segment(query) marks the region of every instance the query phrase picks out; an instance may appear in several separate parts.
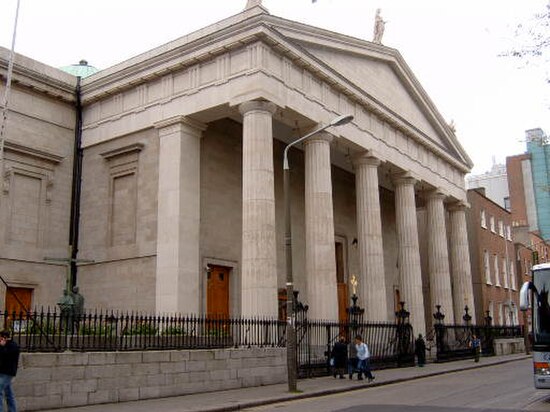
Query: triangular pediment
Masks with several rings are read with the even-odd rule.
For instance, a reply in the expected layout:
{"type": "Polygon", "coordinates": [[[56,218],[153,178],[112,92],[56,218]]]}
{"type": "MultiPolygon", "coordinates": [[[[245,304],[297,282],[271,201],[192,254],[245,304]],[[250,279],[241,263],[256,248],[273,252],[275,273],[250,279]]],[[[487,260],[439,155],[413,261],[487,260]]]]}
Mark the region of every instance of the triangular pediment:
{"type": "Polygon", "coordinates": [[[417,131],[428,144],[433,144],[466,166],[471,167],[472,162],[435,106],[398,51],[391,48],[336,33],[270,16],[269,18],[270,26],[291,43],[313,58],[319,65],[331,71],[345,83],[349,83],[366,95],[384,111],[390,113],[417,131]]]}
{"type": "MultiPolygon", "coordinates": [[[[261,59],[266,58],[253,54],[249,56],[241,52],[246,46],[259,42],[272,50],[274,56],[282,56],[299,71],[305,69],[314,83],[331,88],[333,94],[363,105],[368,112],[424,145],[431,151],[439,153],[464,171],[472,167],[472,162],[434,105],[397,50],[362,40],[273,16],[255,2],[251,2],[250,7],[241,13],[163,45],[103,71],[82,82],[86,102],[91,103],[111,94],[113,89],[120,91],[160,78],[170,73],[176,73],[174,82],[188,82],[191,88],[221,80],[216,77],[227,70],[267,70],[261,59]],[[200,65],[201,75],[178,76],[181,71],[195,65],[200,65]],[[228,52],[232,52],[230,68],[224,60],[215,60],[228,52]]],[[[239,99],[271,98],[276,96],[261,94],[259,90],[257,96],[251,92],[247,94],[232,96],[230,104],[234,107],[239,99]]],[[[274,63],[274,76],[282,73],[281,61],[274,63]]]]}
{"type": "Polygon", "coordinates": [[[439,145],[446,146],[445,139],[438,135],[438,131],[434,127],[420,103],[405,86],[402,80],[388,63],[374,58],[354,55],[332,50],[310,46],[308,51],[366,92],[376,100],[393,111],[427,135],[434,139],[439,145]]]}

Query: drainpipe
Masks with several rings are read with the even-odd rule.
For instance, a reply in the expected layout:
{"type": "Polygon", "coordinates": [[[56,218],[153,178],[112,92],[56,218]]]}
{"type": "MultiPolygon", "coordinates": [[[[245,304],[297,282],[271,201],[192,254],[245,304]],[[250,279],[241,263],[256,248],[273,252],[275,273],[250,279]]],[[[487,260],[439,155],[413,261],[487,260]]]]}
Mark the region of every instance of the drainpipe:
{"type": "Polygon", "coordinates": [[[81,146],[82,132],[82,117],[81,94],[81,77],[78,75],[75,93],[76,102],[75,104],[76,112],[75,139],[73,161],[72,191],[71,196],[71,205],[70,228],[69,239],[70,259],[69,263],[70,267],[70,277],[69,292],[77,283],[77,259],[78,251],[79,229],[81,189],[82,171],[83,151],[81,146]]]}

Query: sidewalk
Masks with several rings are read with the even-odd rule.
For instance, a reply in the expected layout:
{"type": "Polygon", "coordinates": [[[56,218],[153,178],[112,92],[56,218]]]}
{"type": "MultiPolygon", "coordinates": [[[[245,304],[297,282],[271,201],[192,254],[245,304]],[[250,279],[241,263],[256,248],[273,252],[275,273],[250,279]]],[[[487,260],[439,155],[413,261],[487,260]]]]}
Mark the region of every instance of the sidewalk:
{"type": "Polygon", "coordinates": [[[290,394],[286,383],[266,386],[190,395],[168,398],[97,405],[51,410],[47,412],[142,412],[154,410],[164,412],[214,412],[243,410],[241,409],[296,399],[308,398],[390,384],[459,371],[484,367],[507,362],[513,362],[531,357],[523,354],[483,358],[477,363],[472,359],[439,364],[431,363],[422,368],[414,367],[390,369],[375,371],[376,380],[370,384],[363,381],[326,377],[298,380],[298,387],[300,393],[290,394]]]}

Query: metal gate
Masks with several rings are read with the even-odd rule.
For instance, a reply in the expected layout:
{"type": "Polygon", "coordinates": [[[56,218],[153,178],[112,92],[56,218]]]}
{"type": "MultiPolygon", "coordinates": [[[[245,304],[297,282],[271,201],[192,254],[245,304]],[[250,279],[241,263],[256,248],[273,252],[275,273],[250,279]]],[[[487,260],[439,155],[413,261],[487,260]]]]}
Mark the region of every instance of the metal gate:
{"type": "Polygon", "coordinates": [[[414,366],[414,336],[412,327],[408,322],[408,317],[398,317],[396,322],[364,322],[352,312],[348,312],[348,322],[336,322],[310,321],[307,316],[308,307],[298,303],[296,308],[297,366],[299,379],[318,376],[326,376],[330,374],[330,351],[340,335],[344,336],[348,345],[348,357],[351,361],[355,356],[355,348],[352,341],[356,335],[361,335],[368,346],[371,354],[370,363],[373,369],[380,369],[389,367],[414,366]]]}

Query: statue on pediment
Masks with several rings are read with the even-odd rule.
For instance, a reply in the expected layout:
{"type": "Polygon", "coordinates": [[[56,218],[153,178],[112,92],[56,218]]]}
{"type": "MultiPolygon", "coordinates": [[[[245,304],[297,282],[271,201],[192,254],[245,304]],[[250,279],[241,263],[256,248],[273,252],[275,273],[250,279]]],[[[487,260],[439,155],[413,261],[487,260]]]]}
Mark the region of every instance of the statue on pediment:
{"type": "Polygon", "coordinates": [[[257,6],[262,6],[262,0],[247,0],[247,3],[245,9],[248,9],[257,6]]]}
{"type": "Polygon", "coordinates": [[[381,16],[381,10],[382,9],[378,8],[375,16],[374,31],[373,42],[379,44],[381,44],[383,35],[384,34],[385,26],[386,21],[383,20],[381,16]]]}
{"type": "Polygon", "coordinates": [[[456,133],[456,125],[453,119],[452,118],[448,124],[449,127],[453,133],[456,133]]]}

